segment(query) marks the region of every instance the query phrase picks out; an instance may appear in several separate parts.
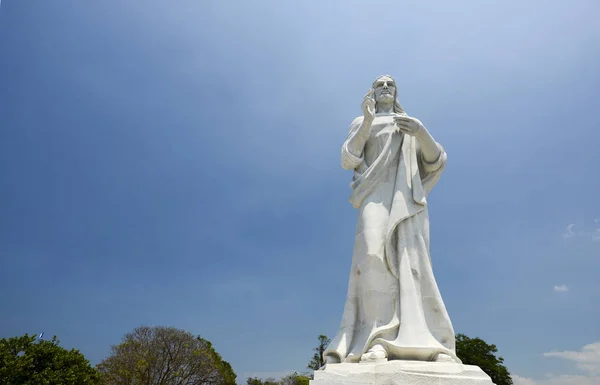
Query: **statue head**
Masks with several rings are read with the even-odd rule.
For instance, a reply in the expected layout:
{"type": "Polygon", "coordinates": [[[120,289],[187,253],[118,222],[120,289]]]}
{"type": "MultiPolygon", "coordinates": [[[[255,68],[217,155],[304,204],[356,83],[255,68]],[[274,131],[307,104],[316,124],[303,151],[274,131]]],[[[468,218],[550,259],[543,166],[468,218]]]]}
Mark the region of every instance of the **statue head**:
{"type": "Polygon", "coordinates": [[[395,81],[391,76],[387,75],[383,75],[376,78],[372,85],[373,93],[376,104],[376,111],[378,110],[377,105],[378,103],[387,104],[393,104],[393,112],[399,114],[406,114],[398,101],[397,87],[395,81]]]}

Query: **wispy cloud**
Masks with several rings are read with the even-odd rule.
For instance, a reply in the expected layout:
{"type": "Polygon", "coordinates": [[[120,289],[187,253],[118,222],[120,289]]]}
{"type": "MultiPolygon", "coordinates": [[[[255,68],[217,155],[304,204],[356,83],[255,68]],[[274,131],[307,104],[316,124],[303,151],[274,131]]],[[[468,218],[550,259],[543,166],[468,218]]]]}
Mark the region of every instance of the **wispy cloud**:
{"type": "Polygon", "coordinates": [[[561,284],[563,285],[555,285],[554,287],[554,291],[557,292],[568,292],[569,290],[568,286],[565,284],[561,284]]]}
{"type": "Polygon", "coordinates": [[[549,374],[545,379],[539,380],[535,380],[531,378],[523,377],[516,375],[512,375],[513,383],[515,385],[598,385],[600,382],[600,377],[593,376],[577,375],[555,375],[549,374]]]}
{"type": "Polygon", "coordinates": [[[564,231],[563,236],[565,239],[574,237],[575,236],[575,232],[573,230],[575,224],[569,224],[566,228],[565,233],[564,231]]]}
{"type": "Polygon", "coordinates": [[[596,218],[595,217],[594,222],[596,229],[592,235],[592,240],[595,241],[600,241],[600,218],[596,218]]]}
{"type": "Polygon", "coordinates": [[[575,362],[578,368],[595,375],[600,375],[600,342],[585,345],[580,351],[555,351],[544,353],[544,357],[555,357],[564,359],[575,362]]]}
{"type": "Polygon", "coordinates": [[[576,237],[585,238],[589,239],[595,242],[600,240],[600,218],[595,218],[593,221],[594,224],[593,229],[587,228],[582,229],[584,230],[575,230],[576,224],[572,223],[568,225],[563,233],[563,238],[568,239],[576,237]]]}
{"type": "Polygon", "coordinates": [[[564,375],[548,374],[545,379],[538,380],[517,375],[512,376],[515,385],[595,385],[600,384],[600,341],[583,346],[580,351],[553,351],[544,353],[544,357],[551,357],[560,358],[574,362],[578,368],[587,374],[564,375]]]}
{"type": "Polygon", "coordinates": [[[513,374],[511,376],[513,380],[513,384],[516,385],[537,385],[536,381],[530,378],[523,377],[513,374]]]}

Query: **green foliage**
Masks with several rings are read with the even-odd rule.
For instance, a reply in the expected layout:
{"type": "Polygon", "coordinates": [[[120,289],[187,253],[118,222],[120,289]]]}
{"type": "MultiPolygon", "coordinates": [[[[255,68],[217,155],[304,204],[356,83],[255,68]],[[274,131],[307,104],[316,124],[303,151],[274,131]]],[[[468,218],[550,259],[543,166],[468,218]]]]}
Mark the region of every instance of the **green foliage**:
{"type": "Polygon", "coordinates": [[[507,369],[503,364],[504,360],[502,357],[496,357],[497,348],[494,344],[490,345],[479,338],[470,338],[463,334],[457,334],[456,339],[456,351],[457,355],[463,362],[463,364],[479,366],[484,372],[490,376],[495,385],[512,385],[513,381],[507,369]]]}
{"type": "Polygon", "coordinates": [[[67,350],[59,346],[59,341],[55,335],[51,341],[36,341],[36,336],[23,335],[25,336],[0,340],[0,384],[7,385],[52,385],[56,384],[67,385],[101,385],[101,378],[99,374],[78,350],[67,350]]]}
{"type": "Polygon", "coordinates": [[[106,385],[234,385],[236,385],[236,376],[230,364],[224,360],[214,349],[211,342],[200,337],[194,337],[191,333],[171,327],[153,327],[141,326],[126,334],[121,344],[112,347],[111,355],[101,362],[97,367],[104,377],[106,385]]]}
{"type": "Polygon", "coordinates": [[[273,378],[261,379],[257,377],[252,377],[247,379],[247,385],[280,385],[279,381],[278,381],[273,378]]]}
{"type": "Polygon", "coordinates": [[[295,372],[291,374],[282,378],[279,382],[280,385],[308,385],[310,380],[307,376],[299,374],[295,372]]]}
{"type": "Polygon", "coordinates": [[[254,377],[250,377],[248,378],[247,379],[247,385],[263,385],[264,383],[261,379],[254,377]]]}
{"type": "Polygon", "coordinates": [[[330,342],[330,339],[325,335],[318,335],[319,345],[312,350],[316,352],[306,368],[314,370],[319,370],[325,363],[323,358],[323,354],[330,342]]]}
{"type": "Polygon", "coordinates": [[[268,378],[264,380],[259,378],[253,377],[247,379],[247,385],[308,385],[310,379],[308,376],[299,374],[296,372],[288,375],[279,380],[275,380],[274,378],[268,378]]]}

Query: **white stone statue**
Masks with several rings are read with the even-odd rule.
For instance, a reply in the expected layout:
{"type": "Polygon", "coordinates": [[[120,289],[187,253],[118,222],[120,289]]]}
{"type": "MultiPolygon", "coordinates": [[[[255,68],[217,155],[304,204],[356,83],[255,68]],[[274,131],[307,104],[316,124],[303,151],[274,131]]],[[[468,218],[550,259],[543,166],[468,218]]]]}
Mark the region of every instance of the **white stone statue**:
{"type": "Polygon", "coordinates": [[[442,146],[435,141],[420,121],[407,115],[397,101],[397,86],[391,76],[379,76],[362,102],[363,115],[352,122],[348,136],[342,147],[341,160],[343,168],[354,171],[350,201],[358,211],[358,219],[347,298],[339,331],[324,353],[326,365],[315,373],[310,385],[434,385],[493,385],[491,378],[477,366],[462,364],[455,352],[455,334],[433,274],[429,249],[429,227],[427,196],[439,178],[446,164],[446,154],[442,146]]]}
{"type": "Polygon", "coordinates": [[[433,274],[429,246],[430,241],[427,196],[438,180],[445,166],[447,157],[443,147],[437,143],[420,121],[407,115],[398,102],[396,82],[389,76],[379,76],[362,102],[362,115],[352,122],[348,136],[342,147],[341,160],[343,169],[354,170],[350,202],[358,209],[358,219],[347,299],[339,331],[324,354],[327,363],[378,361],[385,360],[451,361],[460,362],[455,353],[455,338],[454,331],[433,274]]]}

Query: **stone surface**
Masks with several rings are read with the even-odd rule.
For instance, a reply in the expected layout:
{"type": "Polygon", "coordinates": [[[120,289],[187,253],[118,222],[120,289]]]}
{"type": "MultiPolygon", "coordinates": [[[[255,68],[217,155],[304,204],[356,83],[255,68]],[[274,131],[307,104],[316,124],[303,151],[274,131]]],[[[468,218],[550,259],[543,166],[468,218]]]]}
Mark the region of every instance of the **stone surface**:
{"type": "Polygon", "coordinates": [[[453,361],[461,363],[455,354],[455,337],[452,325],[434,277],[429,250],[429,221],[427,199],[429,193],[440,177],[446,163],[446,152],[419,120],[408,116],[398,102],[395,81],[389,76],[377,77],[362,103],[363,115],[352,121],[349,134],[341,149],[341,163],[343,168],[353,171],[351,203],[359,210],[347,297],[339,331],[323,354],[327,363],[376,361],[386,358],[390,360],[453,361]]]}
{"type": "Polygon", "coordinates": [[[315,379],[310,381],[310,385],[421,385],[494,385],[489,376],[476,366],[459,364],[454,362],[432,362],[395,360],[395,361],[376,363],[352,363],[328,364],[324,370],[315,371],[315,379]]]}
{"type": "Polygon", "coordinates": [[[362,102],[362,114],[351,123],[348,136],[341,149],[341,165],[345,169],[353,171],[351,203],[358,211],[358,216],[347,297],[339,330],[323,354],[326,366],[316,372],[312,385],[358,384],[362,385],[427,384],[456,384],[491,385],[492,381],[480,368],[462,364],[455,351],[455,334],[433,273],[429,244],[429,221],[427,200],[429,193],[437,182],[446,164],[447,155],[442,147],[419,120],[408,116],[399,103],[394,79],[386,75],[377,78],[362,102]]]}

